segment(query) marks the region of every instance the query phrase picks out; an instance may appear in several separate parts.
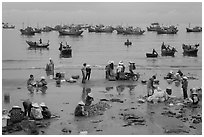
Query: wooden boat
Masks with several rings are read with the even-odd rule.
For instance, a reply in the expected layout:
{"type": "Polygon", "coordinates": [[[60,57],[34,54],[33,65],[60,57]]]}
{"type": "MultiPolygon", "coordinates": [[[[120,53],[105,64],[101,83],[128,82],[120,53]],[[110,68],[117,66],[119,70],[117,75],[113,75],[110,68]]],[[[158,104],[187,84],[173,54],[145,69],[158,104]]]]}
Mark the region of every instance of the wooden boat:
{"type": "Polygon", "coordinates": [[[88,32],[96,32],[95,28],[93,27],[89,27],[88,30],[88,32]]]}
{"type": "Polygon", "coordinates": [[[38,42],[26,41],[27,44],[32,48],[48,48],[49,44],[49,40],[48,43],[41,43],[41,44],[38,42]]]}
{"type": "Polygon", "coordinates": [[[42,31],[42,29],[36,28],[34,28],[34,33],[41,33],[42,31]]]}
{"type": "Polygon", "coordinates": [[[60,52],[60,57],[62,57],[67,58],[72,57],[72,49],[70,48],[66,48],[68,49],[62,49],[60,52]]]}
{"type": "Polygon", "coordinates": [[[121,26],[117,26],[115,29],[117,32],[117,34],[123,34],[125,29],[121,26]]]}
{"type": "Polygon", "coordinates": [[[139,28],[134,29],[130,27],[128,28],[125,29],[127,30],[124,30],[123,34],[126,35],[142,35],[145,31],[146,30],[142,30],[139,28]]]}
{"type": "Polygon", "coordinates": [[[21,34],[24,35],[35,35],[35,32],[32,27],[28,27],[25,29],[20,29],[21,34]]]}
{"type": "Polygon", "coordinates": [[[161,55],[164,56],[174,56],[175,52],[178,52],[175,50],[168,50],[162,49],[161,51],[161,55]]]}
{"type": "Polygon", "coordinates": [[[128,41],[127,41],[123,44],[127,46],[132,45],[132,42],[128,41]]]}
{"type": "Polygon", "coordinates": [[[197,56],[197,55],[199,44],[192,45],[188,45],[184,44],[182,46],[183,51],[183,55],[192,56],[197,56]]]}
{"type": "Polygon", "coordinates": [[[53,28],[48,26],[46,26],[41,30],[44,32],[49,32],[53,30],[53,28]]]}
{"type": "Polygon", "coordinates": [[[175,34],[179,31],[176,29],[171,29],[167,28],[169,29],[159,29],[157,30],[157,34],[175,34]]]}
{"type": "Polygon", "coordinates": [[[95,30],[96,33],[112,33],[114,31],[113,27],[109,26],[105,27],[96,27],[95,30]]]}
{"type": "Polygon", "coordinates": [[[159,24],[160,23],[152,23],[151,26],[147,27],[147,31],[156,31],[161,28],[159,24]]]}
{"type": "Polygon", "coordinates": [[[14,25],[10,25],[9,27],[8,23],[3,23],[3,28],[6,29],[14,29],[16,27],[14,25]]]}
{"type": "Polygon", "coordinates": [[[146,57],[149,58],[157,58],[158,56],[158,54],[148,53],[146,53],[146,57]]]}
{"type": "Polygon", "coordinates": [[[68,31],[62,30],[58,31],[59,33],[59,35],[67,35],[78,36],[82,34],[84,32],[79,30],[73,29],[72,29],[68,31]]]}
{"type": "Polygon", "coordinates": [[[62,43],[61,41],[59,49],[60,53],[60,57],[62,57],[67,58],[72,57],[72,51],[71,46],[70,46],[66,44],[66,46],[62,44],[62,43]]]}
{"type": "Polygon", "coordinates": [[[199,27],[197,26],[193,28],[186,28],[186,31],[189,32],[202,32],[202,27],[199,27]]]}

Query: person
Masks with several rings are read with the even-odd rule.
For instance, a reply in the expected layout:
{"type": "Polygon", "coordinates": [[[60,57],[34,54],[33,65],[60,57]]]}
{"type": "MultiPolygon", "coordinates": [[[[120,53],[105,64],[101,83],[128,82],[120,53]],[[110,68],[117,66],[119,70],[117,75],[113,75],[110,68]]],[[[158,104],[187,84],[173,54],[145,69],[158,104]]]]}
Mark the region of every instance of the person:
{"type": "Polygon", "coordinates": [[[158,86],[155,90],[155,91],[153,95],[148,97],[147,99],[150,103],[151,102],[153,101],[154,103],[167,101],[169,98],[173,97],[172,95],[171,97],[172,91],[173,90],[169,87],[165,88],[167,89],[162,91],[158,86]]]}
{"type": "Polygon", "coordinates": [[[170,45],[168,45],[167,48],[168,51],[172,50],[170,49],[170,45]]]}
{"type": "Polygon", "coordinates": [[[84,109],[85,103],[82,101],[80,101],[75,109],[75,113],[74,111],[75,116],[86,116],[87,114],[85,111],[85,107],[84,109]]]}
{"type": "Polygon", "coordinates": [[[163,41],[162,46],[161,48],[166,50],[166,47],[163,41]]]}
{"type": "Polygon", "coordinates": [[[26,101],[25,99],[22,103],[24,108],[24,116],[26,116],[30,117],[30,114],[32,106],[32,102],[28,99],[26,101]]]}
{"type": "Polygon", "coordinates": [[[171,71],[167,74],[167,79],[173,79],[174,75],[173,70],[169,70],[171,71]]]}
{"type": "Polygon", "coordinates": [[[42,39],[40,37],[39,43],[42,44],[42,39]]]}
{"type": "Polygon", "coordinates": [[[189,79],[185,76],[184,75],[182,83],[183,95],[184,99],[188,98],[187,90],[188,86],[188,80],[186,79],[189,79]]]}
{"type": "Polygon", "coordinates": [[[134,75],[134,71],[132,71],[136,69],[135,64],[134,62],[130,61],[129,62],[129,71],[132,76],[134,75]]]}
{"type": "Polygon", "coordinates": [[[30,114],[30,118],[35,120],[39,120],[43,119],[43,117],[40,106],[39,107],[38,103],[32,103],[31,113],[30,114]]]}
{"type": "Polygon", "coordinates": [[[61,51],[63,46],[62,42],[60,42],[60,45],[59,50],[61,51]]]}
{"type": "Polygon", "coordinates": [[[23,112],[19,106],[13,106],[11,110],[9,112],[10,119],[11,123],[17,123],[22,121],[24,117],[24,113],[23,112]]]}
{"type": "Polygon", "coordinates": [[[153,49],[152,54],[154,54],[158,55],[158,53],[154,50],[156,49],[153,49]]]}
{"type": "Polygon", "coordinates": [[[44,76],[42,76],[41,79],[38,84],[38,87],[42,87],[47,85],[47,83],[44,76]]]}
{"type": "Polygon", "coordinates": [[[181,77],[179,73],[178,72],[175,74],[175,78],[174,79],[178,81],[181,81],[181,77]]]}
{"type": "Polygon", "coordinates": [[[50,119],[51,117],[51,113],[47,106],[46,106],[44,102],[43,101],[40,105],[42,109],[42,111],[41,111],[44,119],[50,119]]]}
{"type": "Polygon", "coordinates": [[[196,90],[196,88],[194,88],[190,90],[191,92],[189,100],[190,100],[193,105],[197,105],[199,103],[199,99],[198,94],[196,90]]]}
{"type": "Polygon", "coordinates": [[[114,67],[114,61],[110,61],[110,65],[109,76],[109,80],[112,79],[110,80],[115,80],[115,76],[114,67]]]}
{"type": "Polygon", "coordinates": [[[87,65],[86,70],[86,75],[85,79],[89,79],[88,80],[90,79],[91,71],[91,66],[89,65],[87,65]]]}
{"type": "Polygon", "coordinates": [[[90,94],[89,92],[86,98],[85,106],[89,106],[93,103],[91,102],[94,101],[93,95],[90,91],[90,94]]]}
{"type": "Polygon", "coordinates": [[[105,67],[105,75],[106,77],[104,78],[108,79],[110,75],[110,67],[111,61],[108,61],[108,63],[105,67]]]}
{"type": "Polygon", "coordinates": [[[48,76],[50,76],[51,80],[54,76],[54,63],[52,59],[50,58],[49,57],[49,62],[46,66],[46,69],[45,69],[48,76]]]}
{"type": "Polygon", "coordinates": [[[9,121],[10,119],[9,114],[7,109],[3,109],[2,112],[2,128],[7,127],[9,125],[9,121]]]}
{"type": "Polygon", "coordinates": [[[27,81],[27,86],[35,86],[36,84],[34,80],[34,76],[31,74],[29,79],[27,81]]]}
{"type": "Polygon", "coordinates": [[[154,81],[156,78],[156,76],[154,75],[148,80],[147,85],[147,97],[151,96],[154,92],[154,90],[156,87],[154,85],[154,81]]]}
{"type": "Polygon", "coordinates": [[[71,46],[67,44],[67,43],[66,41],[66,46],[67,48],[71,48],[71,46]]]}
{"type": "Polygon", "coordinates": [[[125,67],[123,63],[123,61],[120,61],[117,67],[117,71],[116,69],[117,75],[117,79],[124,79],[125,77],[124,70],[125,72],[125,67]]]}
{"type": "Polygon", "coordinates": [[[86,63],[84,63],[82,69],[81,67],[82,75],[82,83],[85,83],[86,77],[86,63]]]}
{"type": "Polygon", "coordinates": [[[177,73],[179,73],[182,78],[183,74],[181,70],[179,69],[177,73]]]}

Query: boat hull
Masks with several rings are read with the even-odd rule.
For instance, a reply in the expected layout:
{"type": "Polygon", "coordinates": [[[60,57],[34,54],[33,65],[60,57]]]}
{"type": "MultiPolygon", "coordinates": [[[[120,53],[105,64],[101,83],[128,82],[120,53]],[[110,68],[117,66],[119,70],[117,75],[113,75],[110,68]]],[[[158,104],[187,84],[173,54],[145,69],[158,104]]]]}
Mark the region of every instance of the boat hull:
{"type": "Polygon", "coordinates": [[[146,53],[146,57],[149,58],[157,58],[158,56],[158,54],[146,53]]]}
{"type": "Polygon", "coordinates": [[[82,31],[75,32],[63,31],[58,31],[59,33],[59,35],[65,35],[78,36],[82,34],[84,32],[82,31]]]}
{"type": "Polygon", "coordinates": [[[49,47],[49,43],[45,44],[40,44],[36,42],[28,41],[25,42],[32,48],[48,48],[49,47]]]}

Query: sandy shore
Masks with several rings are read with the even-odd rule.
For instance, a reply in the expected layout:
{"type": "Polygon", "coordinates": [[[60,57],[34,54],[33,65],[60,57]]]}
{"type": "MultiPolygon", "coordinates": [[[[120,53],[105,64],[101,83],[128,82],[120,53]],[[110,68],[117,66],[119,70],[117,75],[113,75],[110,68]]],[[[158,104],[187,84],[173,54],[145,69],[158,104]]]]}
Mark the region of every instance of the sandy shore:
{"type": "MultiPolygon", "coordinates": [[[[59,118],[55,118],[48,121],[50,123],[48,127],[39,129],[39,134],[51,135],[74,134],[74,135],[78,134],[82,131],[87,131],[88,134],[117,135],[128,135],[135,134],[140,135],[147,134],[145,135],[160,134],[181,134],[202,135],[202,122],[198,123],[193,123],[193,118],[191,117],[200,114],[202,117],[202,100],[197,108],[192,108],[176,105],[176,102],[172,102],[174,106],[169,106],[170,102],[154,104],[145,102],[146,103],[139,103],[138,99],[142,96],[146,95],[146,85],[141,84],[141,80],[146,80],[154,74],[157,74],[157,78],[160,82],[158,86],[162,89],[164,89],[168,86],[172,87],[173,91],[173,95],[179,98],[182,96],[181,86],[177,87],[175,83],[169,84],[163,78],[169,70],[159,70],[155,69],[143,70],[137,70],[142,75],[138,82],[126,81],[105,81],[104,70],[100,69],[93,69],[91,76],[91,80],[85,84],[81,84],[81,78],[75,83],[68,83],[66,82],[62,83],[60,87],[56,87],[55,81],[47,78],[48,84],[48,88],[45,95],[40,92],[35,92],[30,94],[25,85],[25,81],[30,74],[29,70],[24,71],[18,70],[19,73],[12,71],[3,72],[3,88],[2,96],[3,108],[10,109],[14,105],[18,105],[22,107],[21,99],[29,99],[34,102],[45,102],[49,107],[52,113],[60,116],[59,118]],[[94,103],[98,102],[102,99],[118,99],[123,102],[114,102],[108,101],[107,103],[113,106],[101,115],[92,117],[76,118],[73,114],[77,103],[81,100],[83,88],[90,88],[94,96],[94,103]],[[124,118],[124,114],[133,114],[140,117],[142,119],[144,119],[143,124],[128,125],[124,118]],[[10,94],[10,102],[5,102],[4,98],[4,94],[10,94]],[[10,74],[15,73],[16,80],[11,77],[4,77],[8,72],[10,74]],[[182,113],[182,117],[177,117],[178,113],[182,113]],[[166,114],[167,112],[171,114],[166,114]]],[[[189,88],[196,87],[200,88],[202,85],[202,70],[183,70],[183,73],[187,75],[191,75],[198,78],[198,80],[189,80],[189,88]]],[[[62,71],[66,73],[66,78],[69,78],[73,75],[81,75],[80,70],[69,69],[71,70],[56,70],[58,71],[62,71]]],[[[39,77],[46,74],[44,72],[39,72],[40,70],[33,71],[34,76],[39,77]]],[[[10,134],[29,134],[23,131],[18,132],[8,133],[10,134]]]]}

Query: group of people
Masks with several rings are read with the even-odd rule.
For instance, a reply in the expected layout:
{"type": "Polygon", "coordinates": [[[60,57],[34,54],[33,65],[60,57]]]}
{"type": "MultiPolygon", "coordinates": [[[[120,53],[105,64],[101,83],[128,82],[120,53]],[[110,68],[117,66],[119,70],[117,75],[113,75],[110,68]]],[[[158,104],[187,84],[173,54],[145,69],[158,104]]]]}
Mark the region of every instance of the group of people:
{"type": "Polygon", "coordinates": [[[47,105],[46,106],[44,102],[42,102],[39,106],[38,103],[33,103],[28,99],[21,102],[23,103],[24,111],[22,110],[20,106],[13,106],[11,110],[9,111],[5,109],[3,109],[2,113],[3,127],[5,127],[13,124],[18,123],[25,119],[38,120],[46,119],[50,119],[51,117],[51,113],[47,105]]]}
{"type": "Polygon", "coordinates": [[[62,41],[61,43],[60,41],[60,45],[59,49],[60,51],[64,49],[65,50],[66,49],[70,49],[71,47],[71,46],[67,44],[67,43],[66,41],[66,45],[63,45],[62,41]]]}
{"type": "Polygon", "coordinates": [[[90,106],[91,106],[93,101],[94,101],[93,94],[92,95],[91,90],[92,89],[89,88],[85,89],[83,95],[82,93],[83,97],[81,98],[83,98],[78,104],[75,109],[75,113],[74,111],[75,116],[88,116],[88,112],[87,112],[85,107],[90,106]]]}
{"type": "Polygon", "coordinates": [[[41,77],[40,81],[35,81],[34,76],[31,74],[29,79],[27,81],[27,87],[31,87],[29,86],[36,87],[42,87],[47,85],[47,81],[46,81],[44,76],[41,77]]]}
{"type": "MultiPolygon", "coordinates": [[[[167,75],[167,76],[169,79],[173,79],[179,82],[181,82],[182,86],[183,94],[183,99],[186,100],[186,99],[191,101],[193,105],[194,104],[198,104],[199,101],[198,94],[197,90],[195,88],[191,89],[190,90],[190,96],[188,96],[188,80],[187,76],[184,75],[181,71],[182,70],[178,70],[178,72],[174,75],[173,71],[170,71],[167,75]]],[[[154,100],[158,101],[162,101],[162,102],[167,100],[171,97],[174,97],[170,95],[173,93],[172,92],[172,89],[168,87],[166,90],[162,91],[161,89],[156,86],[154,86],[154,82],[156,78],[156,75],[154,75],[148,80],[147,85],[147,95],[148,101],[152,101],[154,100]]]]}
{"type": "MultiPolygon", "coordinates": [[[[119,62],[117,67],[116,68],[116,72],[114,72],[114,61],[109,61],[105,68],[106,79],[113,80],[121,80],[119,79],[123,80],[126,79],[126,74],[125,76],[126,72],[125,71],[126,67],[123,62],[124,61],[121,61],[119,62]]],[[[135,64],[134,62],[130,61],[129,60],[129,64],[128,67],[130,75],[134,75],[134,70],[136,69],[135,64]]]]}
{"type": "Polygon", "coordinates": [[[85,80],[90,80],[91,72],[91,66],[86,64],[87,63],[84,63],[82,69],[81,67],[82,77],[82,83],[85,83],[87,81],[85,80]]]}
{"type": "Polygon", "coordinates": [[[173,51],[177,50],[173,47],[170,47],[170,45],[166,46],[163,41],[161,48],[161,50],[173,51]]]}

